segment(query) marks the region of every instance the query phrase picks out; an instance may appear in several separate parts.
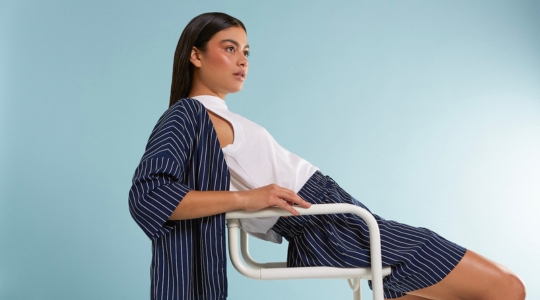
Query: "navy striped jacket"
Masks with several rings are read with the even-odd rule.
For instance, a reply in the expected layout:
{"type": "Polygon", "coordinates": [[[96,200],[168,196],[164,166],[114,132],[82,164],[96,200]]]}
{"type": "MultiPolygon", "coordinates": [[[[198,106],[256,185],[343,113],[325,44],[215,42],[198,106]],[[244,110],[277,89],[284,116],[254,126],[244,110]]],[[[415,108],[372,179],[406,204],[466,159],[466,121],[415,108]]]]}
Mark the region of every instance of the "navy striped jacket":
{"type": "Polygon", "coordinates": [[[131,215],[140,227],[152,241],[151,286],[151,299],[189,300],[194,299],[223,299],[227,297],[226,258],[224,229],[225,223],[224,214],[196,219],[180,221],[169,221],[168,219],[185,195],[191,190],[207,191],[212,190],[228,190],[230,181],[229,173],[213,126],[204,106],[200,102],[187,98],[179,101],[167,110],[159,120],[151,134],[144,154],[135,172],[132,186],[129,193],[129,207],[131,215]]]}

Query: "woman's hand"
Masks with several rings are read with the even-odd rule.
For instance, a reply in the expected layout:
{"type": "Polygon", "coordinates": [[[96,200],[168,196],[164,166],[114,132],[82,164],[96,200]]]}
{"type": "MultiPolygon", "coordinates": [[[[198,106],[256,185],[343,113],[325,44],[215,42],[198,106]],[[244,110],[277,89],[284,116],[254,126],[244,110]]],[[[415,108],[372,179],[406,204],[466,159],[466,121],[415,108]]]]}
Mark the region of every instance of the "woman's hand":
{"type": "Polygon", "coordinates": [[[237,192],[242,204],[242,209],[248,211],[255,211],[270,207],[278,207],[286,210],[296,216],[300,213],[292,207],[296,204],[304,208],[308,208],[312,205],[298,196],[297,194],[290,190],[274,184],[271,184],[266,186],[250,190],[237,192]]]}
{"type": "Polygon", "coordinates": [[[253,211],[271,207],[279,207],[297,216],[300,213],[292,207],[296,204],[307,209],[311,204],[305,201],[292,191],[274,184],[267,186],[251,190],[230,192],[231,191],[199,191],[193,190],[187,193],[168,219],[173,220],[182,220],[191,219],[209,216],[240,209],[248,211],[253,211]]]}

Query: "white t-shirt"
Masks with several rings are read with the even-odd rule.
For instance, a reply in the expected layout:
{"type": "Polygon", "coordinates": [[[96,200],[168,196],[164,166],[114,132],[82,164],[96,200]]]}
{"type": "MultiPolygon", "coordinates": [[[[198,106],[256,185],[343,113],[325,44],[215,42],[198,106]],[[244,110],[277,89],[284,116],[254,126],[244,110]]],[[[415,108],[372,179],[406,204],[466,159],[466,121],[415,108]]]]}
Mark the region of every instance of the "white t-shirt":
{"type": "MultiPolygon", "coordinates": [[[[227,121],[232,125],[234,132],[234,139],[232,144],[222,148],[231,176],[230,191],[239,191],[257,188],[271,184],[275,184],[289,189],[297,193],[307,181],[318,169],[310,163],[280,146],[265,128],[239,115],[229,111],[224,100],[215,96],[204,95],[191,97],[201,102],[207,110],[211,111],[227,121]]],[[[244,219],[240,220],[242,228],[250,234],[259,238],[279,243],[282,237],[271,229],[277,221],[278,217],[244,219]]]]}

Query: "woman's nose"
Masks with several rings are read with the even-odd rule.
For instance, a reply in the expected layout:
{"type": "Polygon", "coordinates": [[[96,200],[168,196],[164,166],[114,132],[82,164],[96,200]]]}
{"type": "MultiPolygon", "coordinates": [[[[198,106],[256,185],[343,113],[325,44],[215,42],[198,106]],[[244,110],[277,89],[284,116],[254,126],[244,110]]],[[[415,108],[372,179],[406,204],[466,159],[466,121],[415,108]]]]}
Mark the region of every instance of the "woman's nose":
{"type": "Polygon", "coordinates": [[[248,61],[246,56],[242,54],[242,55],[239,59],[237,63],[237,65],[244,67],[247,67],[248,65],[248,61]]]}

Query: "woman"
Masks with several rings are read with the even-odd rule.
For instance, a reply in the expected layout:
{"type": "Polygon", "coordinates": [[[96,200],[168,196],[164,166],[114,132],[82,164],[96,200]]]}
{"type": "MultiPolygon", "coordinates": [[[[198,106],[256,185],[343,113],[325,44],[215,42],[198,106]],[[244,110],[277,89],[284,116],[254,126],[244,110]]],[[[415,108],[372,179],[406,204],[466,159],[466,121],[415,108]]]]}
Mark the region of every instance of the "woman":
{"type": "MultiPolygon", "coordinates": [[[[365,207],[310,163],[280,147],[262,127],[228,110],[224,100],[227,94],[240,91],[248,72],[248,46],[246,30],[241,21],[222,13],[207,13],[194,18],[184,29],[175,52],[170,107],[159,120],[151,135],[144,155],[135,173],[129,199],[131,215],[152,240],[153,249],[151,299],[219,299],[227,296],[224,226],[224,212],[240,209],[251,211],[276,206],[291,212],[297,217],[255,219],[241,223],[245,230],[258,237],[276,242],[283,236],[289,241],[288,266],[329,266],[348,267],[369,266],[369,243],[366,226],[362,220],[350,215],[300,216],[293,206],[309,207],[313,203],[349,203],[365,207]]],[[[525,299],[525,289],[519,278],[507,269],[424,228],[415,228],[375,216],[381,230],[383,264],[392,266],[392,274],[384,279],[385,298],[406,299],[525,299]]]]}

